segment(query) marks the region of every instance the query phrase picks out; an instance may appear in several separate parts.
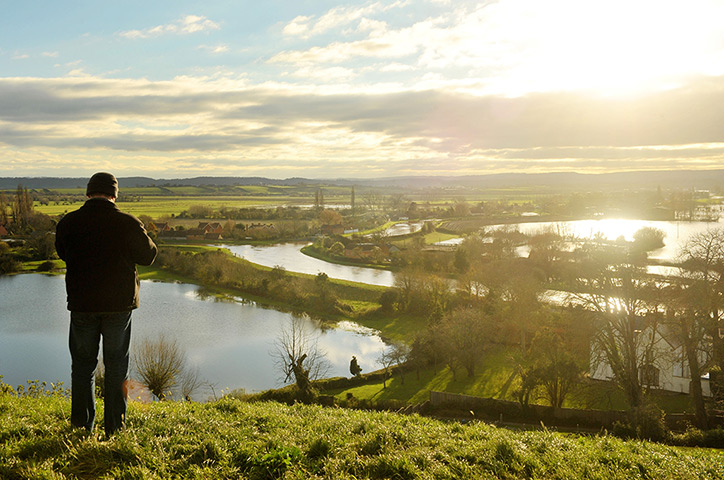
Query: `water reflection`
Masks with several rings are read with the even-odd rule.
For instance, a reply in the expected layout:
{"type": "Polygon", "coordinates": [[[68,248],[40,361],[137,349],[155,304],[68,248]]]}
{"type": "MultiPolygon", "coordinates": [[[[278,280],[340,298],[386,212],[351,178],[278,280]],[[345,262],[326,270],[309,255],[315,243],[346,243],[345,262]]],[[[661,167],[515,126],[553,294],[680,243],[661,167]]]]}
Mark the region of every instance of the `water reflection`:
{"type": "Polygon", "coordinates": [[[652,227],[662,230],[665,235],[663,248],[650,252],[649,258],[665,261],[671,261],[677,258],[683,245],[692,235],[716,228],[720,228],[721,224],[717,222],[690,222],[652,221],[628,219],[602,219],[598,220],[584,220],[564,222],[545,222],[516,224],[520,231],[530,235],[551,229],[564,235],[573,236],[580,239],[591,238],[598,235],[607,240],[615,240],[621,237],[631,242],[636,231],[644,227],[652,227]]]}
{"type": "MultiPolygon", "coordinates": [[[[649,257],[654,260],[663,261],[675,261],[685,243],[692,235],[704,232],[710,229],[722,228],[722,224],[717,222],[689,222],[653,221],[626,219],[601,219],[599,220],[584,220],[560,222],[535,222],[499,225],[492,225],[485,228],[491,230],[502,228],[517,228],[520,232],[530,235],[551,231],[566,237],[571,237],[581,240],[598,236],[603,239],[612,241],[621,238],[627,241],[633,241],[634,234],[643,227],[652,227],[662,230],[665,235],[663,248],[650,252],[649,257]]],[[[525,245],[517,248],[518,256],[527,257],[530,252],[529,246],[525,245]]],[[[440,242],[438,244],[456,245],[461,243],[465,238],[455,238],[440,242]]]]}
{"type": "MultiPolygon", "coordinates": [[[[192,367],[199,367],[201,378],[214,384],[217,391],[226,388],[257,391],[282,385],[269,353],[280,330],[291,314],[261,307],[253,303],[241,303],[213,295],[193,285],[143,281],[141,289],[141,307],[133,313],[132,343],[139,344],[142,338],[156,338],[162,335],[176,339],[185,352],[192,367]]],[[[65,307],[64,277],[50,277],[38,275],[21,275],[0,279],[0,337],[0,370],[5,382],[14,385],[24,383],[28,379],[69,382],[70,364],[67,342],[69,315],[65,307]]],[[[309,328],[319,332],[319,344],[326,353],[332,365],[330,376],[349,376],[348,366],[352,355],[356,355],[365,371],[375,371],[377,354],[384,349],[384,344],[375,333],[345,322],[336,328],[321,329],[315,320],[305,317],[309,328]]]]}

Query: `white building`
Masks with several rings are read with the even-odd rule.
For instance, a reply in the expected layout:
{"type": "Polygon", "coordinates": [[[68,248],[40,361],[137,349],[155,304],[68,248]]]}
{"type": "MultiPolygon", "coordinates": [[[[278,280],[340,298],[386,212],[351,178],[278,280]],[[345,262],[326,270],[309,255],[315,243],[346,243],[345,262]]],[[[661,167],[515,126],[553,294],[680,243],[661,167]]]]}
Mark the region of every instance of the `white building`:
{"type": "MultiPolygon", "coordinates": [[[[689,367],[684,348],[675,335],[671,333],[665,325],[659,325],[655,333],[652,356],[652,362],[640,362],[639,375],[639,380],[644,387],[680,393],[689,394],[691,380],[689,367]]],[[[591,377],[600,380],[613,380],[613,372],[610,366],[604,361],[592,364],[591,377]]],[[[702,392],[705,397],[711,396],[708,372],[701,378],[702,392]]],[[[639,334],[648,336],[638,343],[645,346],[650,344],[652,329],[651,326],[639,334]]],[[[709,352],[701,350],[700,354],[699,363],[703,366],[708,364],[709,352]]],[[[644,356],[644,347],[640,347],[639,358],[644,356]]]]}

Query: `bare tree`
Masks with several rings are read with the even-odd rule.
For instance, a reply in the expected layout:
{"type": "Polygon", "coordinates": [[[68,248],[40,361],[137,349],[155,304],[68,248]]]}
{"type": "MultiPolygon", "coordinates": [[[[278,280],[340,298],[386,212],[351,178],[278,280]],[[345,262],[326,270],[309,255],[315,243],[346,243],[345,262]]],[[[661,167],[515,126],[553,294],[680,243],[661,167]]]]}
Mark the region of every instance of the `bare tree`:
{"type": "Polygon", "coordinates": [[[394,362],[394,358],[392,354],[391,349],[386,349],[379,355],[377,359],[377,363],[381,366],[384,371],[383,374],[383,388],[386,388],[386,381],[391,374],[390,370],[394,362]]]}
{"type": "Polygon", "coordinates": [[[404,386],[404,373],[400,367],[407,361],[410,355],[410,348],[407,344],[401,343],[394,343],[380,353],[377,359],[378,364],[384,369],[383,384],[383,388],[386,388],[386,381],[392,374],[392,368],[396,366],[401,374],[401,382],[404,386]]]}
{"type": "Polygon", "coordinates": [[[176,386],[179,375],[183,372],[185,364],[184,356],[175,339],[170,340],[163,336],[155,340],[145,339],[140,346],[134,353],[134,361],[136,370],[143,384],[160,400],[166,399],[171,393],[172,388],[176,386]]]}
{"type": "Polygon", "coordinates": [[[544,395],[552,406],[561,407],[572,388],[580,380],[588,365],[588,349],[581,348],[588,343],[579,339],[580,331],[585,329],[585,314],[580,312],[574,317],[569,312],[550,309],[544,312],[540,319],[542,325],[531,341],[527,359],[527,365],[521,369],[522,383],[522,404],[526,405],[528,397],[536,387],[541,387],[544,395]]]}
{"type": "Polygon", "coordinates": [[[691,236],[683,247],[680,257],[683,273],[684,281],[675,297],[678,301],[672,310],[677,333],[685,348],[691,381],[691,392],[697,412],[697,422],[703,427],[708,423],[701,386],[701,376],[709,367],[711,392],[715,399],[720,401],[724,399],[724,340],[719,332],[724,324],[724,229],[712,229],[691,236]],[[710,346],[710,363],[702,353],[702,349],[708,350],[710,346]]]}
{"type": "Polygon", "coordinates": [[[583,304],[596,313],[595,328],[593,343],[592,362],[595,368],[610,368],[614,383],[623,391],[632,409],[643,405],[645,392],[651,386],[645,373],[655,369],[661,355],[658,343],[661,339],[659,331],[661,315],[660,308],[663,298],[660,289],[654,280],[646,276],[643,268],[632,264],[616,254],[604,249],[593,249],[580,266],[573,296],[576,303],[583,304]]]}
{"type": "Polygon", "coordinates": [[[192,396],[204,383],[200,376],[200,373],[198,367],[193,368],[186,366],[180,374],[178,382],[179,392],[182,398],[190,402],[192,396]]]}
{"type": "Polygon", "coordinates": [[[496,335],[497,328],[492,318],[478,308],[466,307],[451,311],[442,318],[440,324],[433,327],[435,334],[439,337],[436,342],[442,351],[441,355],[451,370],[455,379],[457,367],[462,367],[466,370],[468,377],[474,377],[476,366],[496,335]]]}
{"type": "Polygon", "coordinates": [[[667,311],[666,322],[672,332],[682,345],[682,357],[676,360],[688,365],[688,373],[690,377],[690,393],[695,409],[697,427],[707,430],[709,422],[703,395],[701,376],[710,365],[710,356],[711,340],[708,334],[708,318],[706,308],[702,309],[703,301],[706,295],[702,283],[682,278],[667,288],[667,311]]]}
{"type": "Polygon", "coordinates": [[[8,208],[8,202],[3,192],[0,192],[0,225],[6,226],[9,223],[7,210],[8,208]]]}
{"type": "Polygon", "coordinates": [[[304,317],[293,315],[288,323],[280,332],[275,342],[275,351],[271,354],[275,357],[278,369],[282,372],[284,382],[289,383],[293,379],[299,391],[300,399],[305,402],[310,401],[314,398],[315,394],[312,381],[323,377],[328,371],[330,367],[323,352],[318,347],[318,337],[307,328],[304,317]]]}

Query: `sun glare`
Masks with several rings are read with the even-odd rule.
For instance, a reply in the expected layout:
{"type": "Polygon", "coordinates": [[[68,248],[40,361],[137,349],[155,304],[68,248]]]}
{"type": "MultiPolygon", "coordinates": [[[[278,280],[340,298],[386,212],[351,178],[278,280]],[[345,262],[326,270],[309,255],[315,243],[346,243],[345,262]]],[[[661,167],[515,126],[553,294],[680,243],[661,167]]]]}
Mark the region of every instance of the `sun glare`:
{"type": "Polygon", "coordinates": [[[524,52],[506,59],[508,72],[500,77],[499,91],[514,95],[535,91],[589,90],[604,94],[632,94],[675,87],[684,79],[693,75],[720,74],[724,69],[724,58],[719,51],[724,42],[724,30],[715,23],[724,16],[724,4],[706,1],[678,2],[626,1],[594,2],[571,0],[544,2],[522,0],[505,4],[508,8],[495,11],[493,17],[503,24],[500,28],[511,52],[524,52]]]}

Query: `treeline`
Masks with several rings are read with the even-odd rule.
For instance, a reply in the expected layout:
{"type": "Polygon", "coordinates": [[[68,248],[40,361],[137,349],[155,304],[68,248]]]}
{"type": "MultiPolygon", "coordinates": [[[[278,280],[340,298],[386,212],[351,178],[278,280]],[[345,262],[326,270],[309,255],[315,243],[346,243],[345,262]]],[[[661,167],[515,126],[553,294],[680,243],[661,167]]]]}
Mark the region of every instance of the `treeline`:
{"type": "Polygon", "coordinates": [[[52,259],[56,258],[54,243],[54,231],[56,223],[50,216],[35,211],[33,207],[33,200],[27,188],[19,185],[14,195],[9,198],[4,193],[0,191],[0,228],[6,231],[8,236],[15,237],[12,244],[0,240],[0,274],[16,273],[21,270],[23,262],[45,260],[38,268],[42,271],[52,270],[54,266],[52,259]]]}
{"type": "Polygon", "coordinates": [[[217,209],[204,205],[191,205],[188,209],[183,211],[176,216],[180,218],[203,219],[257,220],[314,220],[318,215],[318,210],[293,206],[280,206],[273,208],[260,208],[250,207],[244,208],[222,207],[217,209]]]}

